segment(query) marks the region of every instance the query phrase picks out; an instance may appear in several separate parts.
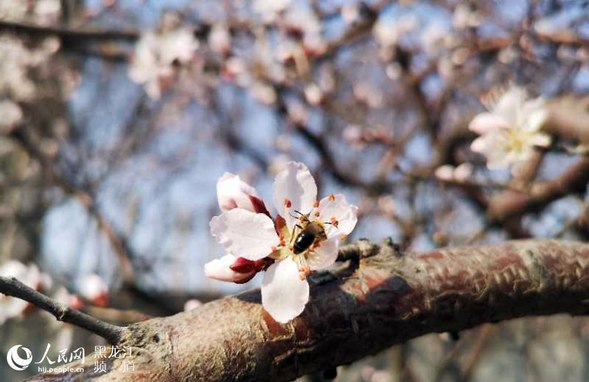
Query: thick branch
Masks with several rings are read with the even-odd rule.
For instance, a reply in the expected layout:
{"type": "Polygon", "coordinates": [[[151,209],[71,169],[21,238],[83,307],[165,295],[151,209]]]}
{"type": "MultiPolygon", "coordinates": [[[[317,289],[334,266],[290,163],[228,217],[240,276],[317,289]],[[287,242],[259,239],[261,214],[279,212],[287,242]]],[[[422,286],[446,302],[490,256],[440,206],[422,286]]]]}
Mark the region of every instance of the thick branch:
{"type": "Polygon", "coordinates": [[[463,330],[487,322],[493,322],[525,316],[564,313],[580,315],[589,313],[589,244],[550,240],[509,241],[501,245],[443,249],[422,253],[404,254],[386,243],[379,247],[362,241],[342,252],[349,260],[357,251],[359,258],[353,269],[340,270],[337,275],[323,275],[315,279],[310,301],[302,315],[290,323],[281,326],[263,311],[257,291],[208,303],[199,309],[165,318],[154,319],[129,326],[119,345],[136,349],[131,356],[137,372],[131,376],[121,360],[114,360],[106,374],[93,374],[91,367],[81,374],[41,375],[32,379],[37,381],[70,380],[246,381],[259,380],[291,380],[298,376],[354,361],[415,337],[434,332],[463,330]]]}
{"type": "Polygon", "coordinates": [[[118,343],[124,331],[123,327],[116,326],[97,319],[84,313],[56,301],[42,294],[26,285],[14,278],[0,276],[0,293],[27,301],[35,306],[48,312],[55,316],[57,320],[72,324],[83,328],[106,339],[113,344],[118,343]]]}

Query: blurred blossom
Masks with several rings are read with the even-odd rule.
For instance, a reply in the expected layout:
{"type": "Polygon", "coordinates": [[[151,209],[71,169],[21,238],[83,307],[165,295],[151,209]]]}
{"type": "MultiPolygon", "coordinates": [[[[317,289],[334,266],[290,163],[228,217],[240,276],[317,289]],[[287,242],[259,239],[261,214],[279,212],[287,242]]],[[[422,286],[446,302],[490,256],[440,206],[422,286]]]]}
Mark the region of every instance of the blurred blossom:
{"type": "Polygon", "coordinates": [[[3,99],[5,100],[0,100],[0,116],[2,116],[0,119],[0,132],[5,133],[9,131],[17,124],[22,120],[22,111],[20,107],[15,103],[8,99],[3,99]]]}
{"type": "Polygon", "coordinates": [[[472,142],[471,149],[487,157],[487,167],[491,169],[504,168],[519,162],[529,160],[534,151],[534,146],[547,147],[551,142],[551,137],[540,131],[548,115],[544,100],[540,98],[528,101],[525,89],[512,87],[500,97],[496,103],[490,106],[490,111],[478,114],[470,123],[469,128],[481,136],[472,142]]]}
{"type": "Polygon", "coordinates": [[[55,53],[56,49],[55,39],[46,39],[36,48],[31,48],[25,47],[24,43],[18,39],[6,36],[0,36],[0,95],[4,96],[8,96],[15,101],[25,101],[33,99],[36,91],[36,85],[29,77],[29,69],[33,68],[45,63],[49,55],[55,53]]]}
{"type": "Polygon", "coordinates": [[[449,29],[441,25],[436,23],[430,25],[422,32],[421,37],[421,42],[423,47],[425,51],[431,55],[439,52],[447,47],[446,42],[450,33],[449,29]]]}
{"type": "Polygon", "coordinates": [[[305,86],[304,91],[305,97],[307,101],[310,104],[315,106],[320,104],[323,99],[323,93],[321,89],[314,83],[310,83],[305,86]]]}
{"type": "Polygon", "coordinates": [[[322,26],[320,21],[315,12],[309,6],[292,6],[284,15],[283,24],[289,32],[302,36],[303,45],[307,54],[316,55],[323,53],[326,47],[326,45],[321,35],[322,26]]]}
{"type": "Polygon", "coordinates": [[[268,174],[271,176],[275,176],[285,168],[287,164],[291,161],[291,158],[286,155],[282,154],[279,155],[275,156],[270,160],[270,162],[268,168],[268,174]]]}
{"type": "Polygon", "coordinates": [[[473,174],[473,168],[472,164],[468,163],[463,163],[456,167],[449,165],[443,165],[439,167],[435,170],[434,175],[439,179],[443,181],[451,181],[466,182],[473,174]]]}
{"type": "MultiPolygon", "coordinates": [[[[5,277],[13,277],[15,278],[24,284],[34,289],[38,289],[41,282],[41,274],[36,265],[32,264],[27,265],[15,260],[10,260],[0,266],[0,276],[5,277]]],[[[26,310],[29,305],[27,301],[7,296],[0,293],[0,325],[9,319],[19,316],[26,310]]]]}
{"type": "Polygon", "coordinates": [[[250,88],[250,92],[253,98],[262,104],[267,105],[271,105],[275,103],[277,98],[276,92],[272,86],[266,83],[260,82],[255,82],[250,88]]]}
{"type": "Polygon", "coordinates": [[[191,300],[187,300],[184,305],[184,311],[190,311],[198,308],[204,304],[199,300],[197,299],[189,299],[191,300]]]}
{"type": "Polygon", "coordinates": [[[365,141],[364,143],[362,128],[356,125],[349,125],[345,127],[342,133],[342,137],[346,143],[356,148],[361,148],[365,146],[365,141]]]}
{"type": "Polygon", "coordinates": [[[437,167],[434,173],[434,175],[439,179],[445,181],[449,181],[453,180],[454,174],[454,166],[450,165],[444,165],[437,167]]]}
{"type": "Polygon", "coordinates": [[[260,14],[265,22],[270,23],[274,22],[279,13],[285,10],[290,4],[292,0],[254,0],[253,5],[253,9],[256,13],[260,14]]]}
{"type": "Polygon", "coordinates": [[[378,43],[383,47],[394,47],[398,42],[402,36],[416,29],[418,25],[417,19],[410,15],[393,20],[389,18],[379,18],[373,29],[374,36],[378,43]]]}
{"type": "Polygon", "coordinates": [[[454,171],[454,178],[460,182],[464,182],[468,180],[472,177],[474,170],[472,164],[466,162],[457,166],[455,170],[454,171]]]}
{"type": "Polygon", "coordinates": [[[383,195],[378,198],[377,202],[378,208],[380,212],[386,215],[394,215],[396,211],[395,203],[394,199],[392,195],[383,195]]]}
{"type": "Polygon", "coordinates": [[[350,3],[344,4],[341,8],[341,15],[343,20],[348,24],[352,24],[357,22],[362,19],[362,15],[364,3],[350,3]]]}
{"type": "Polygon", "coordinates": [[[186,65],[192,60],[199,45],[192,32],[189,28],[178,27],[170,30],[166,29],[156,32],[149,31],[143,33],[136,45],[134,54],[129,70],[129,75],[132,80],[137,83],[144,84],[146,91],[151,98],[156,99],[160,97],[162,92],[172,80],[175,70],[175,64],[186,65]]]}
{"type": "Polygon", "coordinates": [[[60,303],[75,309],[80,309],[83,305],[83,301],[76,295],[69,292],[65,287],[61,286],[55,292],[52,296],[53,299],[60,303]]]}
{"type": "Polygon", "coordinates": [[[106,283],[101,277],[96,274],[92,273],[78,280],[76,287],[81,297],[82,297],[94,305],[104,307],[108,305],[109,293],[108,285],[106,283]]]}
{"type": "Polygon", "coordinates": [[[231,45],[231,37],[228,29],[226,25],[221,23],[217,23],[213,25],[213,26],[209,34],[208,39],[208,43],[212,51],[222,54],[226,54],[230,51],[231,45]]]}
{"type": "Polygon", "coordinates": [[[381,91],[377,88],[372,86],[366,81],[362,81],[354,85],[353,91],[354,95],[358,101],[365,103],[368,107],[373,108],[377,108],[382,106],[383,100],[383,96],[381,91]]]}
{"type": "Polygon", "coordinates": [[[25,19],[29,8],[30,7],[27,1],[19,0],[2,0],[0,3],[0,19],[12,21],[25,19]]]}
{"type": "Polygon", "coordinates": [[[61,0],[36,0],[33,13],[34,13],[34,19],[37,23],[45,25],[53,24],[57,22],[61,14],[61,0]]]}
{"type": "Polygon", "coordinates": [[[481,16],[475,11],[471,9],[471,5],[466,3],[457,5],[454,11],[453,18],[453,24],[455,29],[459,30],[480,25],[481,20],[481,16]]]}
{"type": "Polygon", "coordinates": [[[34,0],[30,1],[20,0],[2,0],[0,3],[0,19],[12,21],[25,21],[37,24],[46,25],[52,24],[57,22],[61,14],[61,4],[60,0],[34,0]]]}

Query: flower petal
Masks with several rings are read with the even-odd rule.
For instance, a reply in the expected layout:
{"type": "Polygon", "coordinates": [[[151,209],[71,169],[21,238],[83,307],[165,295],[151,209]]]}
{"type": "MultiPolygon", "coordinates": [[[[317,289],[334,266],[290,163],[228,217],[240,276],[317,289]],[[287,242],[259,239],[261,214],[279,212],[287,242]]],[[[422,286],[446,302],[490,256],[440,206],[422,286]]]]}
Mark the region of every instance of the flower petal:
{"type": "Polygon", "coordinates": [[[283,170],[277,174],[274,184],[274,203],[279,213],[286,221],[290,230],[298,219],[290,215],[296,210],[305,213],[310,212],[317,195],[317,187],[315,181],[308,169],[304,164],[297,162],[288,162],[283,170]]]}
{"type": "Polygon", "coordinates": [[[240,283],[247,279],[250,279],[252,275],[256,273],[255,269],[253,272],[245,273],[240,273],[233,271],[230,267],[237,261],[236,257],[230,254],[227,254],[219,259],[215,259],[205,264],[205,275],[210,278],[222,281],[240,283]]]}
{"type": "Polygon", "coordinates": [[[250,260],[257,260],[265,257],[272,252],[274,246],[278,245],[279,239],[274,228],[272,220],[265,214],[251,212],[244,209],[236,208],[212,218],[210,224],[211,233],[224,248],[228,252],[250,260]]]}
{"type": "Polygon", "coordinates": [[[522,125],[522,130],[533,132],[538,132],[542,127],[548,117],[548,113],[545,108],[541,108],[532,111],[528,114],[524,121],[522,125]]]}
{"type": "Polygon", "coordinates": [[[311,270],[320,270],[326,268],[330,266],[336,261],[338,254],[339,241],[336,237],[335,239],[326,240],[321,243],[319,247],[310,252],[307,256],[307,262],[311,270]]]}
{"type": "Polygon", "coordinates": [[[486,134],[496,129],[508,127],[508,123],[502,116],[492,113],[487,112],[483,112],[475,116],[473,120],[470,122],[469,127],[470,130],[475,132],[480,135],[486,134]]]}
{"type": "Polygon", "coordinates": [[[254,212],[268,213],[262,200],[258,197],[255,189],[244,181],[237,175],[226,172],[217,182],[217,195],[219,206],[222,211],[227,211],[236,208],[242,208],[254,212]]]}
{"type": "Polygon", "coordinates": [[[520,87],[511,87],[502,95],[493,109],[493,113],[494,113],[502,117],[511,125],[516,125],[523,106],[527,98],[527,94],[526,90],[520,87]]]}
{"type": "Polygon", "coordinates": [[[345,196],[341,194],[331,195],[321,200],[317,209],[319,213],[319,219],[324,222],[329,223],[336,223],[334,224],[326,224],[326,232],[328,239],[341,235],[348,235],[354,228],[357,222],[357,207],[347,203],[345,196]]]}
{"type": "Polygon", "coordinates": [[[305,280],[300,279],[298,266],[290,256],[285,259],[277,262],[269,267],[264,276],[261,289],[262,300],[262,304],[265,310],[278,322],[285,323],[300,315],[309,299],[309,283],[305,280]]]}

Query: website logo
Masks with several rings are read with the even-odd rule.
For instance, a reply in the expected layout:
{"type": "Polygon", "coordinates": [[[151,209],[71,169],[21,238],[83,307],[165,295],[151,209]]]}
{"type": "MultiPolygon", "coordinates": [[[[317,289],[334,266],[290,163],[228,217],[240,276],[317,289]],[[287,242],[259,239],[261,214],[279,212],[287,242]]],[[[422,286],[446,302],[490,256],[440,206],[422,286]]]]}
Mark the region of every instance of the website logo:
{"type": "Polygon", "coordinates": [[[6,358],[8,364],[13,370],[20,371],[25,370],[31,363],[33,358],[32,353],[29,349],[19,344],[12,347],[8,350],[6,358]],[[19,353],[19,348],[25,353],[23,358],[19,353]]]}

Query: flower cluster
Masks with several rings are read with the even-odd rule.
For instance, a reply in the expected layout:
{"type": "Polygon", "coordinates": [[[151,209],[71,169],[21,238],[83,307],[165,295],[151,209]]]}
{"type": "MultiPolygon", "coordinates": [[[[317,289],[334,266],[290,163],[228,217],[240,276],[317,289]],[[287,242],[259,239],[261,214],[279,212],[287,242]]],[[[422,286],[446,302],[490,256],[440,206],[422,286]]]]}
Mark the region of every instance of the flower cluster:
{"type": "Polygon", "coordinates": [[[174,14],[168,14],[162,21],[160,29],[155,32],[150,31],[143,33],[136,46],[134,55],[129,70],[129,76],[136,83],[144,84],[147,94],[153,99],[159,99],[163,90],[167,89],[173,82],[177,66],[189,64],[199,46],[199,42],[189,28],[182,27],[174,14]]]}
{"type": "Polygon", "coordinates": [[[471,145],[471,150],[483,154],[487,159],[487,165],[488,169],[504,168],[519,163],[527,161],[533,153],[535,147],[548,147],[551,142],[551,137],[540,131],[548,115],[543,99],[528,100],[525,90],[514,86],[501,96],[496,104],[491,107],[489,112],[479,113],[471,122],[468,128],[480,135],[471,145]]]}
{"type": "Polygon", "coordinates": [[[347,203],[343,194],[330,195],[318,201],[316,184],[307,167],[300,163],[288,162],[283,170],[277,174],[274,184],[274,203],[278,214],[273,218],[255,190],[235,175],[227,173],[218,181],[217,194],[222,214],[213,218],[210,223],[211,233],[228,253],[224,257],[212,261],[205,266],[205,274],[210,278],[238,283],[249,281],[258,272],[265,271],[261,290],[263,307],[277,321],[286,323],[301,313],[309,299],[309,287],[306,277],[310,272],[328,267],[336,261],[339,241],[352,231],[357,221],[357,207],[347,203]]]}

